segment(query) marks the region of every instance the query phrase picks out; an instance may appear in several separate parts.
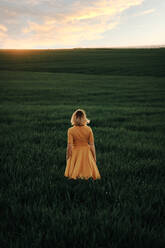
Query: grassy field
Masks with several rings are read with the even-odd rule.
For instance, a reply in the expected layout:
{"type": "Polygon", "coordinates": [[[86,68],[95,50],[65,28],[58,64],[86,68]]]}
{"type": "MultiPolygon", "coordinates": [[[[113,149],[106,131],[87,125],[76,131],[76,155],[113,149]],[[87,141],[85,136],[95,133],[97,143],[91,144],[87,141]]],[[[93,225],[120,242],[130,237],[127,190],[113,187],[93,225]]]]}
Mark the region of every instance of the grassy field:
{"type": "Polygon", "coordinates": [[[0,160],[1,164],[0,181],[1,188],[0,195],[0,248],[55,248],[76,247],[91,248],[102,248],[106,247],[115,248],[165,248],[165,170],[164,166],[165,158],[164,153],[165,141],[164,137],[165,129],[165,49],[74,49],[72,50],[34,50],[30,51],[20,50],[0,50],[0,149],[1,153],[0,160]],[[65,158],[67,141],[67,130],[70,126],[70,117],[76,108],[82,108],[86,110],[95,138],[97,165],[101,175],[101,180],[67,180],[64,176],[66,164],[65,158]]]}

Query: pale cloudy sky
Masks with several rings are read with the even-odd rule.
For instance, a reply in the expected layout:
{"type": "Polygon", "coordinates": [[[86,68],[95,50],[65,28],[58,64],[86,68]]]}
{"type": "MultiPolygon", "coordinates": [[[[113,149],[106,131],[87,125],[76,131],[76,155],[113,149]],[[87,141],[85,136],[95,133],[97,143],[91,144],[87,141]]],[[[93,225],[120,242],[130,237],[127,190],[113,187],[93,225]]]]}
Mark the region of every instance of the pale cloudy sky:
{"type": "Polygon", "coordinates": [[[104,47],[127,46],[163,45],[165,45],[165,0],[0,0],[0,48],[61,48],[84,47],[104,47]]]}

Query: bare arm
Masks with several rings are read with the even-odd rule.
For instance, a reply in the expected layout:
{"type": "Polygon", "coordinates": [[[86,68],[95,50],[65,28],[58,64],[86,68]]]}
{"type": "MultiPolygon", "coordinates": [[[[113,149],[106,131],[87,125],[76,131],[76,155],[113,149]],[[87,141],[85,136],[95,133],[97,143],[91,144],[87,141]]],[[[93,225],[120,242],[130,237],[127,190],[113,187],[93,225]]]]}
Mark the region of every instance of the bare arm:
{"type": "Polygon", "coordinates": [[[72,153],[72,144],[67,144],[66,158],[66,160],[70,159],[68,158],[71,157],[72,153]]]}
{"type": "Polygon", "coordinates": [[[90,145],[90,149],[94,158],[94,159],[96,163],[96,155],[95,144],[88,144],[90,145]]]}

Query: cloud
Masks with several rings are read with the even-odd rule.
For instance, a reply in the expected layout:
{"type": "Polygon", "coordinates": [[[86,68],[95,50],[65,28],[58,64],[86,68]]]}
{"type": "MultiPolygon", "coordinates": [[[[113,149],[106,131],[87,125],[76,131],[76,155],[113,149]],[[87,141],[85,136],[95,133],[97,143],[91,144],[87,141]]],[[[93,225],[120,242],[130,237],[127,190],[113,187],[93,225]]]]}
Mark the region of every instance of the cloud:
{"type": "Polygon", "coordinates": [[[4,36],[3,45],[1,41],[1,47],[6,48],[12,48],[16,47],[23,48],[31,48],[65,46],[72,47],[78,45],[81,41],[98,40],[103,38],[106,31],[113,29],[120,23],[120,17],[121,13],[132,6],[140,5],[145,0],[88,0],[80,1],[74,0],[70,1],[62,0],[55,1],[47,0],[22,0],[21,3],[17,0],[13,0],[11,5],[8,0],[1,0],[0,7],[3,7],[2,18],[5,25],[7,25],[6,32],[7,36],[4,36]]]}
{"type": "Polygon", "coordinates": [[[0,25],[0,31],[5,32],[8,30],[6,26],[1,24],[0,25]]]}
{"type": "Polygon", "coordinates": [[[7,33],[6,35],[7,30],[8,30],[6,26],[2,24],[0,24],[0,44],[1,46],[1,42],[5,39],[7,38],[7,33]]]}
{"type": "Polygon", "coordinates": [[[134,16],[138,16],[147,15],[152,13],[156,11],[155,9],[149,9],[144,11],[143,11],[134,15],[134,16]]]}

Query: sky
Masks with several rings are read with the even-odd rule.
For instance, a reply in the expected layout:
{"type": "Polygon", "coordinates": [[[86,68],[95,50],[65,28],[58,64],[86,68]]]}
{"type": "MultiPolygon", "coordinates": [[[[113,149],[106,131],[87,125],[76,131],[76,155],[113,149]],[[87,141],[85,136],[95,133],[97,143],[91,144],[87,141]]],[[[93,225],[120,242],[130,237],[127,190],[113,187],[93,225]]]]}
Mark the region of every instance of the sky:
{"type": "Polygon", "coordinates": [[[47,49],[70,48],[110,47],[154,46],[165,45],[165,0],[0,0],[0,48],[5,49],[47,49]]]}

